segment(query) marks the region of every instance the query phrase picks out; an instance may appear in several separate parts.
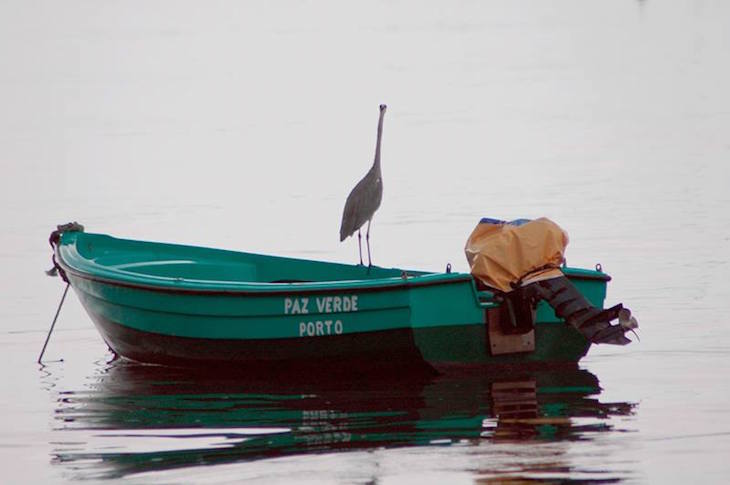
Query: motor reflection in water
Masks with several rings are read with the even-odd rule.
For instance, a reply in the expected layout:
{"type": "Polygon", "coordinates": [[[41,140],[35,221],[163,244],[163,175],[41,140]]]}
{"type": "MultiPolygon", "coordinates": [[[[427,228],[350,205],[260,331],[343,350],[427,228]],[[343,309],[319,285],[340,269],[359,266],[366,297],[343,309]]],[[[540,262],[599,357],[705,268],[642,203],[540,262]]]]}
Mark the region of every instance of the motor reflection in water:
{"type": "Polygon", "coordinates": [[[608,417],[634,413],[632,403],[606,403],[599,401],[600,386],[596,375],[576,368],[551,371],[483,371],[457,372],[436,376],[394,376],[363,379],[323,378],[301,379],[291,382],[271,376],[221,375],[115,361],[102,366],[85,391],[60,392],[54,424],[54,462],[86,477],[120,477],[135,473],[252,460],[289,455],[401,446],[468,445],[510,441],[517,442],[588,439],[591,433],[612,429],[608,417]]]}

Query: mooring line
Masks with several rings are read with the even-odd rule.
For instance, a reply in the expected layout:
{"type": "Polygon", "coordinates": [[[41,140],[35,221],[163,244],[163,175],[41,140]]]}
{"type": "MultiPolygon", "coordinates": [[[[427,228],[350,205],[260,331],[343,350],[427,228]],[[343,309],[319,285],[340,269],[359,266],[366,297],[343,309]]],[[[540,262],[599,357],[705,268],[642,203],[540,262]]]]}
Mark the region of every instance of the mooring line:
{"type": "Polygon", "coordinates": [[[41,352],[38,358],[38,363],[42,365],[42,359],[50,338],[63,304],[70,285],[71,284],[67,283],[65,288],[54,318],[46,339],[41,352]]]}

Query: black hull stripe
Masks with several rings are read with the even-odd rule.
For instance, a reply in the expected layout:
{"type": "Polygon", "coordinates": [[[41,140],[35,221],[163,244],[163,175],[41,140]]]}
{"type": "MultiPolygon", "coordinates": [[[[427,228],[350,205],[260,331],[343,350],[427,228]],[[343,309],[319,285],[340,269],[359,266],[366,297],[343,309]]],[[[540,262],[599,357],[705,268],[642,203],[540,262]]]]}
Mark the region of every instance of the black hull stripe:
{"type": "Polygon", "coordinates": [[[195,366],[205,363],[222,362],[230,365],[261,366],[281,365],[295,361],[299,367],[303,364],[345,363],[365,362],[369,365],[377,365],[380,361],[392,364],[396,362],[424,365],[423,358],[415,343],[411,329],[403,329],[331,336],[257,340],[231,339],[210,339],[173,336],[141,331],[111,321],[98,315],[91,315],[105,341],[118,355],[140,362],[181,366],[195,366]]]}

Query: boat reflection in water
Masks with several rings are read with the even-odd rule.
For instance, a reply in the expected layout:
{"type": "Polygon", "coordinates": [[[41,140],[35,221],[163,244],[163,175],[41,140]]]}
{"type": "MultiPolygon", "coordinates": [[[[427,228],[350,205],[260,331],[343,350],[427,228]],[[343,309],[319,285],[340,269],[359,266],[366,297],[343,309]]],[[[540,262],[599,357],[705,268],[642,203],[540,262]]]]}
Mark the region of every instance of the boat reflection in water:
{"type": "Polygon", "coordinates": [[[192,466],[248,461],[290,455],[397,447],[459,444],[465,446],[508,441],[517,442],[585,439],[593,433],[612,429],[608,417],[633,413],[633,405],[624,403],[601,403],[598,398],[600,391],[598,377],[585,370],[474,372],[422,377],[393,377],[357,380],[316,376],[287,383],[272,378],[198,373],[184,370],[117,361],[104,365],[85,392],[61,392],[55,419],[54,461],[85,477],[113,477],[192,466]]]}

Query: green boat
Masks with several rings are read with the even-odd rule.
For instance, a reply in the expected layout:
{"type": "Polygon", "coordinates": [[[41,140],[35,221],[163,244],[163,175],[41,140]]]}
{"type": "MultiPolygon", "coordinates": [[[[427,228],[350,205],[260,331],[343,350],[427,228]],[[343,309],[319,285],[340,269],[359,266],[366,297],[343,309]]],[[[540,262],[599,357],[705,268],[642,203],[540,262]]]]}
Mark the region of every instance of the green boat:
{"type": "MultiPolygon", "coordinates": [[[[120,356],[139,362],[180,366],[216,364],[252,369],[264,366],[363,366],[369,370],[384,365],[422,365],[437,369],[478,364],[573,364],[586,354],[592,342],[571,325],[567,325],[545,301],[538,302],[532,323],[512,331],[503,324],[509,308],[499,294],[489,290],[469,273],[431,272],[333,263],[170,244],[120,239],[67,226],[51,234],[55,267],[73,289],[109,347],[120,356]]],[[[603,308],[609,276],[601,271],[563,267],[562,272],[593,307],[603,308]]]]}

